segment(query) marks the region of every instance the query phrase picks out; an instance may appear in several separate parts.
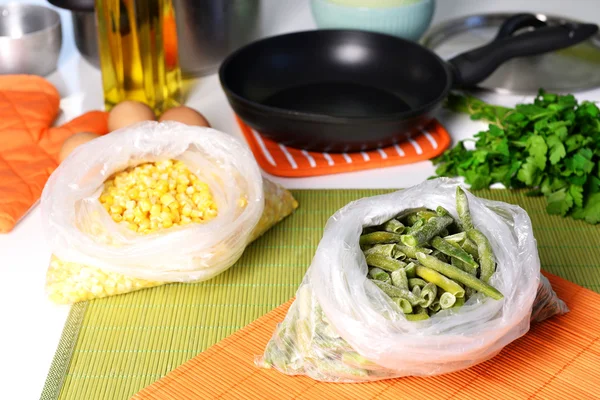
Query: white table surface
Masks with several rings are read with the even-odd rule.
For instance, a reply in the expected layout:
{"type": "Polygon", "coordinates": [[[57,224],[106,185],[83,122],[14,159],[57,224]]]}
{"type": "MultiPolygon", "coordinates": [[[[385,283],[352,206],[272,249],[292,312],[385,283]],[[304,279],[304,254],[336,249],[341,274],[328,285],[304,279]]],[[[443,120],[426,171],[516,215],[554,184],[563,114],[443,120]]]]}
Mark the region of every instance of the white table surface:
{"type": "MultiPolygon", "coordinates": [[[[50,252],[41,231],[42,222],[38,206],[34,207],[10,234],[0,235],[0,383],[4,399],[32,399],[39,398],[70,307],[53,305],[44,295],[45,274],[50,252]]],[[[101,74],[79,56],[73,41],[70,14],[59,9],[63,22],[64,42],[57,72],[47,77],[60,91],[62,98],[61,106],[62,114],[57,123],[64,122],[88,110],[102,109],[101,74]]],[[[491,1],[469,0],[439,0],[434,23],[453,17],[475,13],[499,11],[529,11],[550,13],[600,23],[600,11],[596,6],[597,0],[574,0],[568,3],[563,0],[515,0],[491,1]]],[[[422,182],[435,171],[429,161],[411,165],[315,178],[288,179],[272,178],[288,188],[392,188],[405,187],[422,182]]],[[[241,135],[232,117],[232,112],[214,75],[194,81],[186,103],[204,113],[215,128],[233,135],[241,135]]],[[[268,13],[265,19],[273,34],[314,28],[307,0],[265,0],[268,13]]],[[[469,137],[486,126],[471,121],[465,116],[442,113],[439,117],[455,140],[469,137]]],[[[486,100],[502,104],[511,105],[527,99],[522,97],[489,95],[486,100]]],[[[577,94],[580,99],[600,100],[600,90],[577,94]]],[[[47,3],[42,0],[29,0],[30,3],[47,3]]],[[[0,0],[0,4],[9,2],[0,0]]]]}

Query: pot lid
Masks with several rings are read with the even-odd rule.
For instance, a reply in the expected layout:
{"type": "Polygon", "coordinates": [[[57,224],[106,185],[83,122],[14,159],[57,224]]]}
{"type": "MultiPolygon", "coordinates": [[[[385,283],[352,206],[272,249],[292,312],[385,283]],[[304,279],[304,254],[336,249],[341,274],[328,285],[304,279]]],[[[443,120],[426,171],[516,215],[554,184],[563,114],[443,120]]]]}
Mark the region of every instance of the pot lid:
{"type": "MultiPolygon", "coordinates": [[[[564,93],[588,90],[600,87],[600,33],[586,41],[572,47],[543,55],[517,58],[504,63],[489,77],[478,85],[480,88],[497,92],[528,95],[536,94],[540,88],[551,92],[564,93]]],[[[493,40],[503,22],[513,15],[499,13],[469,16],[445,22],[432,28],[422,40],[421,43],[435,52],[445,60],[488,43],[493,40]]],[[[559,17],[541,14],[535,14],[537,18],[551,25],[581,22],[559,17]]]]}

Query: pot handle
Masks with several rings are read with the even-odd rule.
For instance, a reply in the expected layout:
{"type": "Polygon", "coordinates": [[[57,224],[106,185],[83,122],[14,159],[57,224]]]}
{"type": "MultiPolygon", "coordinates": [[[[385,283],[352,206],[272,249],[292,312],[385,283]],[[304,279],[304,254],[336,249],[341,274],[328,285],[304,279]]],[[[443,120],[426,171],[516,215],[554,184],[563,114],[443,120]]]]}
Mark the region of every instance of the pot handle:
{"type": "Polygon", "coordinates": [[[457,56],[449,61],[454,77],[455,85],[464,87],[473,86],[487,78],[503,63],[513,58],[518,57],[537,55],[569,47],[584,41],[598,32],[598,26],[594,24],[574,24],[568,23],[556,26],[548,26],[543,22],[539,20],[532,14],[518,14],[505,21],[496,37],[491,43],[457,56]],[[518,35],[512,35],[518,30],[528,26],[535,29],[518,35]]]}

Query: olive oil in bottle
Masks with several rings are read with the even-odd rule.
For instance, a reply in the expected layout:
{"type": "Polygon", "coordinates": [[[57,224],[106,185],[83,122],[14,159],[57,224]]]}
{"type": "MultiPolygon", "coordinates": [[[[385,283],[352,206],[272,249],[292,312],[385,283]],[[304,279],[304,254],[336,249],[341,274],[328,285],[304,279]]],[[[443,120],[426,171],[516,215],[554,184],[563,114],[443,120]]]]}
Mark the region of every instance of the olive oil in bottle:
{"type": "Polygon", "coordinates": [[[175,15],[172,0],[96,0],[96,11],[99,47],[105,106],[107,111],[120,102],[126,100],[135,100],[149,105],[157,115],[169,108],[181,104],[181,74],[178,57],[175,15]]]}

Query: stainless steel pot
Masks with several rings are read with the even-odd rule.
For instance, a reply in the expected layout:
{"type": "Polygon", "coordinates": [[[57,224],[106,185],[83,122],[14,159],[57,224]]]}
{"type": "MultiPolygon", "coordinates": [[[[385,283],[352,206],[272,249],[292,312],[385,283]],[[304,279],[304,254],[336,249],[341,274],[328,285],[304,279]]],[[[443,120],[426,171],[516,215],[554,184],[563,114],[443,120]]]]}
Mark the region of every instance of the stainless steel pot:
{"type": "MultiPolygon", "coordinates": [[[[260,22],[261,0],[173,0],[176,13],[180,64],[184,76],[202,76],[215,72],[224,58],[238,48],[252,41],[259,39],[261,35],[260,22]]],[[[77,48],[87,61],[99,68],[99,60],[94,11],[94,0],[48,0],[52,5],[72,10],[74,35],[77,48]]]]}

